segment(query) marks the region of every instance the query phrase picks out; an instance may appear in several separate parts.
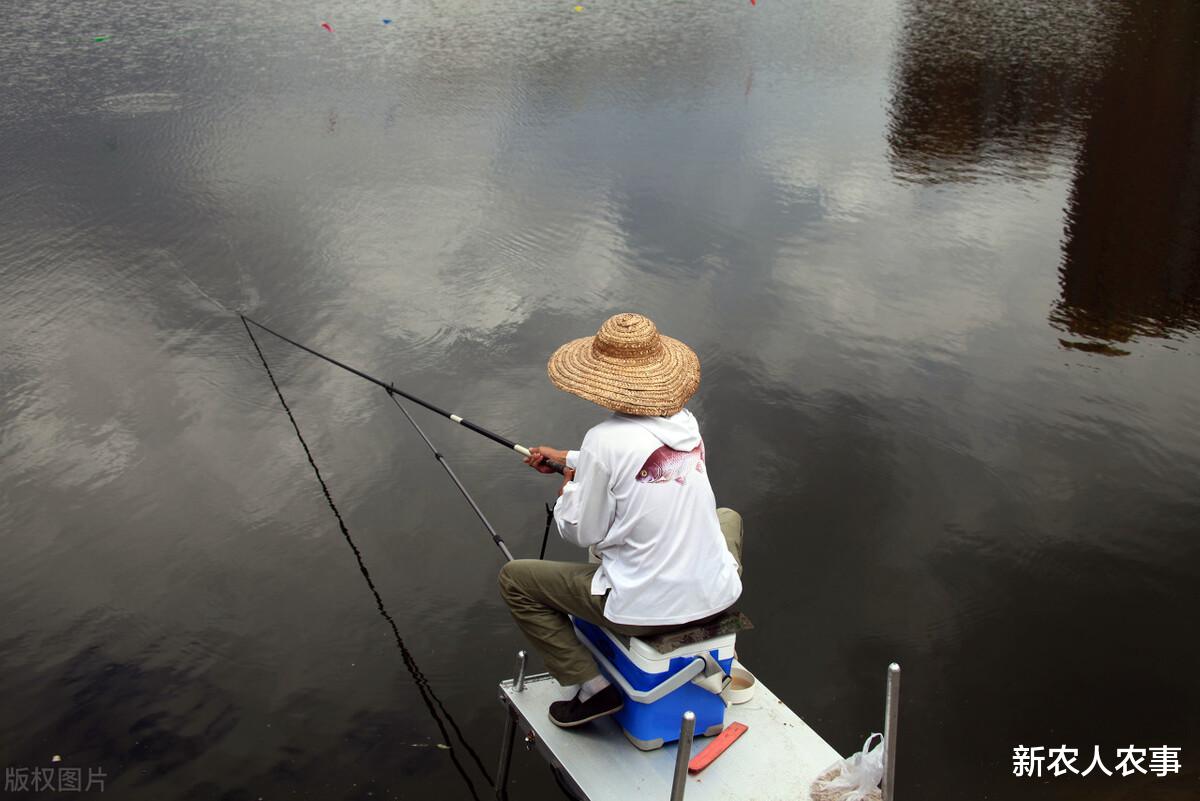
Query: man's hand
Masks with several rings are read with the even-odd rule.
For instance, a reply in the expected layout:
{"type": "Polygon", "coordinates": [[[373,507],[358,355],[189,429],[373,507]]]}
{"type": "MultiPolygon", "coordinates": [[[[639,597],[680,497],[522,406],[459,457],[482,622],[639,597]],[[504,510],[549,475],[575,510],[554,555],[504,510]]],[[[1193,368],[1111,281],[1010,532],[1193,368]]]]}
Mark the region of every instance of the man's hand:
{"type": "Polygon", "coordinates": [[[567,484],[571,482],[575,475],[575,471],[573,468],[565,467],[563,473],[564,479],[557,495],[561,496],[567,484]]]}
{"type": "Polygon", "coordinates": [[[531,455],[524,458],[524,462],[539,472],[545,474],[550,474],[556,472],[549,467],[542,464],[546,459],[565,465],[566,461],[567,451],[555,449],[548,446],[541,445],[530,448],[531,455]]]}

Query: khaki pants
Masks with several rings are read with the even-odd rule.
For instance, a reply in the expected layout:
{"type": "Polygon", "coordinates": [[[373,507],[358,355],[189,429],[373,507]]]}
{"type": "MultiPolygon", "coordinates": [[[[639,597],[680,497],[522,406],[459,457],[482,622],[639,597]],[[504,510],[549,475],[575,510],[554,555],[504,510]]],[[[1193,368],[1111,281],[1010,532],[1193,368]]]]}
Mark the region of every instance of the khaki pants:
{"type": "MultiPolygon", "coordinates": [[[[685,624],[661,626],[637,626],[614,623],[603,616],[606,597],[591,594],[591,582],[598,565],[525,559],[508,562],[499,573],[500,590],[517,625],[543,657],[547,671],[562,685],[578,684],[597,676],[599,672],[591,653],[578,640],[568,615],[579,617],[616,633],[632,636],[646,636],[680,628],[685,624]]],[[[732,509],[723,508],[716,510],[728,548],[737,560],[739,576],[742,571],[742,518],[732,509]]]]}

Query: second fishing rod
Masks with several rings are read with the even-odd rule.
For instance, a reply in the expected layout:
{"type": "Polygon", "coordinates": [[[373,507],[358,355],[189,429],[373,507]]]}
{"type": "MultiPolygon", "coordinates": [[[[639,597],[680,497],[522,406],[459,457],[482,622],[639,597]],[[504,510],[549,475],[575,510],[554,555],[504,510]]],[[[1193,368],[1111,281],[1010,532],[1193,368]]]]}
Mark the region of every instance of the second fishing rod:
{"type": "MultiPolygon", "coordinates": [[[[270,334],[330,363],[371,382],[381,387],[391,395],[398,395],[494,441],[528,458],[531,454],[530,449],[505,437],[397,388],[391,383],[377,378],[300,343],[242,314],[242,321],[253,325],[270,334]]],[[[563,473],[565,466],[547,458],[538,464],[549,468],[557,473],[563,473]]]]}

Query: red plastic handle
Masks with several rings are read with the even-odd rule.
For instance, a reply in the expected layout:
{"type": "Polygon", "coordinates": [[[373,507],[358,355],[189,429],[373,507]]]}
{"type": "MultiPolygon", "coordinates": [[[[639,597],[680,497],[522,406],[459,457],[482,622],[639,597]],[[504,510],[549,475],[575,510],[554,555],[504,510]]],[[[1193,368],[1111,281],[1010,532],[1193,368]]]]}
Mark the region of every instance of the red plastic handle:
{"type": "Polygon", "coordinates": [[[714,761],[743,734],[749,729],[747,725],[737,722],[733,722],[727,727],[706,747],[689,761],[688,772],[694,774],[700,772],[714,761]]]}

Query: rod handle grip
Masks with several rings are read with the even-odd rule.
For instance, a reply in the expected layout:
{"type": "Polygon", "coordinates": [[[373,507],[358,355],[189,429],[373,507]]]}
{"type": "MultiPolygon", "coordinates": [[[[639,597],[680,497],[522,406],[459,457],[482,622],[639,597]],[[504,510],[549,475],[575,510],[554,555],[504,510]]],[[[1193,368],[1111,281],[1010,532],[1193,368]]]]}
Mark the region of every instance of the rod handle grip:
{"type": "Polygon", "coordinates": [[[566,466],[553,460],[546,458],[539,465],[551,468],[556,473],[563,474],[566,466]]]}

